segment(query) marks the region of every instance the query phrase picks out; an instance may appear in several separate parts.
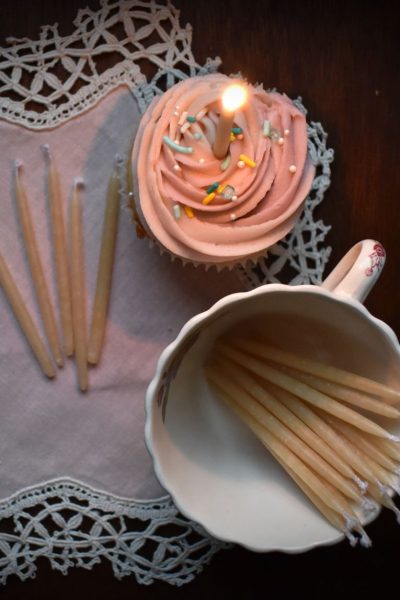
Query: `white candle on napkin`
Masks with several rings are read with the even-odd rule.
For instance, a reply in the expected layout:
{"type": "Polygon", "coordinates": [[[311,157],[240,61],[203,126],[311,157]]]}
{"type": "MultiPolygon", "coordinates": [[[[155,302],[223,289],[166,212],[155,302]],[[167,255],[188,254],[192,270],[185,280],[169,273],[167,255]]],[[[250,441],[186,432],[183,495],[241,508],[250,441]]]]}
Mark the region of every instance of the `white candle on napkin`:
{"type": "Polygon", "coordinates": [[[88,349],[88,361],[92,364],[97,364],[101,354],[106,324],[111,287],[117,233],[119,210],[119,180],[117,168],[115,168],[109,183],[104,215],[102,237],[98,268],[96,288],[88,349]]]}
{"type": "Polygon", "coordinates": [[[55,316],[51,302],[47,284],[34,230],[26,192],[21,180],[20,171],[22,164],[18,159],[15,163],[15,190],[20,222],[27,256],[38,303],[49,344],[57,365],[60,367],[63,366],[63,358],[57,330],[55,316]]]}
{"type": "Polygon", "coordinates": [[[50,378],[56,377],[56,371],[44,345],[40,337],[36,327],[21,295],[8,268],[4,259],[0,253],[0,284],[9,303],[29,344],[45,375],[50,378]]]}
{"type": "Polygon", "coordinates": [[[58,174],[53,162],[48,145],[44,145],[42,148],[48,163],[48,172],[47,177],[50,213],[56,274],[61,322],[65,354],[70,357],[73,353],[73,333],[70,282],[69,270],[67,256],[63,210],[61,200],[58,174]]]}
{"type": "Polygon", "coordinates": [[[72,300],[73,330],[74,335],[75,353],[79,387],[82,391],[86,391],[88,384],[87,350],[86,331],[86,320],[84,266],[83,241],[81,215],[80,189],[83,185],[82,181],[77,179],[74,184],[71,204],[70,227],[71,278],[72,300]]]}

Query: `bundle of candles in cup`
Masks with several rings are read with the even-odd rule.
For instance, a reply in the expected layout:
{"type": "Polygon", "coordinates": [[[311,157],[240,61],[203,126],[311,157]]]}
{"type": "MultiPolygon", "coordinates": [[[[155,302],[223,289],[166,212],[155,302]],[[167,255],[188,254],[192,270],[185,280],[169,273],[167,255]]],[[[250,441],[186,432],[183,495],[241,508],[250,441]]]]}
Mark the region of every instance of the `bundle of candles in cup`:
{"type": "Polygon", "coordinates": [[[392,498],[394,492],[399,492],[400,454],[399,439],[370,418],[363,415],[357,409],[391,419],[399,419],[400,413],[392,404],[400,402],[400,391],[370,379],[272,346],[265,339],[245,339],[238,337],[228,337],[218,341],[205,369],[210,384],[217,394],[240,418],[248,426],[327,520],[337,529],[343,531],[353,545],[359,540],[362,545],[369,546],[371,542],[362,527],[360,516],[380,505],[387,507],[394,511],[400,524],[400,512],[392,498]]]}
{"type": "Polygon", "coordinates": [[[24,299],[15,282],[11,272],[0,252],[0,284],[27,341],[44,374],[51,379],[56,376],[55,362],[58,367],[63,367],[65,357],[75,355],[79,389],[84,392],[88,386],[88,363],[95,365],[99,361],[103,343],[111,285],[117,230],[119,206],[119,186],[118,169],[121,159],[116,157],[114,171],[110,179],[106,201],[96,287],[89,342],[86,333],[84,257],[80,191],[84,184],[79,178],[74,181],[70,206],[69,233],[69,245],[67,245],[64,221],[64,211],[60,194],[59,178],[47,144],[42,149],[47,161],[47,181],[52,243],[62,336],[58,334],[55,312],[50,297],[46,275],[33,224],[28,199],[21,175],[22,161],[15,161],[15,193],[21,232],[38,306],[50,352],[46,348],[24,299]]]}

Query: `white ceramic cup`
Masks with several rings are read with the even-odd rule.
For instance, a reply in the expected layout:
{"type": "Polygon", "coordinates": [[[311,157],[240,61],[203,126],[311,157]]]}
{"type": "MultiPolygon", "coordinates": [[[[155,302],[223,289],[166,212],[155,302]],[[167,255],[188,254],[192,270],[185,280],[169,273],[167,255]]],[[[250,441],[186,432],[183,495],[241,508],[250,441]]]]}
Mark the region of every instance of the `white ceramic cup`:
{"type": "MultiPolygon", "coordinates": [[[[319,545],[334,543],[344,538],[320,514],[247,428],[213,393],[205,378],[203,367],[217,338],[230,330],[245,334],[263,331],[273,344],[400,388],[400,347],[395,334],[386,324],[372,316],[362,303],[380,275],[385,259],[384,248],[376,241],[364,240],[353,247],[320,286],[269,284],[248,292],[232,294],[222,299],[209,309],[188,321],[175,340],[163,351],[154,377],[147,390],[145,438],[159,481],[170,494],[182,513],[203,525],[208,532],[221,539],[238,543],[256,551],[280,550],[288,552],[300,552],[319,545]]],[[[399,433],[387,419],[381,421],[387,428],[399,433]]]]}

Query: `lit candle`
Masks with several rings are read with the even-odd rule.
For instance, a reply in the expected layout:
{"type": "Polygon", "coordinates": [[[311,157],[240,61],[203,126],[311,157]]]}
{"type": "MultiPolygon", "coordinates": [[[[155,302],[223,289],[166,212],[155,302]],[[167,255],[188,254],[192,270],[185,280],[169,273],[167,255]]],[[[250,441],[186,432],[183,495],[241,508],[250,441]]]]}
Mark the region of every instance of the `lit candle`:
{"type": "Polygon", "coordinates": [[[15,161],[15,179],[16,197],[21,227],[26,251],[39,308],[50,347],[56,362],[59,367],[63,366],[63,359],[57,331],[55,317],[41,260],[37,243],[25,190],[20,177],[20,169],[23,164],[19,161],[15,161]]]}
{"type": "Polygon", "coordinates": [[[73,333],[70,282],[67,254],[63,210],[60,194],[60,190],[58,174],[53,162],[48,145],[43,145],[42,148],[48,163],[48,191],[53,243],[55,262],[55,267],[59,301],[61,322],[65,354],[70,357],[73,353],[73,333]]]}
{"type": "Polygon", "coordinates": [[[247,89],[242,85],[238,84],[234,84],[227,87],[223,93],[221,102],[222,107],[216,132],[216,136],[213,146],[213,152],[216,158],[220,159],[224,158],[227,154],[230,142],[230,135],[233,124],[235,112],[244,104],[247,98],[247,89]]]}
{"type": "Polygon", "coordinates": [[[56,373],[54,366],[40,337],[36,327],[29,313],[22,297],[4,260],[0,253],[0,284],[25,336],[42,370],[47,377],[51,378],[55,377],[56,373]]]}
{"type": "Polygon", "coordinates": [[[84,184],[79,180],[75,180],[71,203],[70,227],[71,277],[72,305],[73,327],[75,354],[77,368],[79,388],[84,392],[88,386],[86,327],[84,264],[83,241],[81,216],[80,189],[84,184]]]}
{"type": "Polygon", "coordinates": [[[102,238],[98,269],[97,278],[96,289],[88,349],[88,362],[96,365],[100,358],[105,330],[111,287],[117,233],[119,209],[119,179],[116,165],[109,183],[104,215],[102,238]]]}

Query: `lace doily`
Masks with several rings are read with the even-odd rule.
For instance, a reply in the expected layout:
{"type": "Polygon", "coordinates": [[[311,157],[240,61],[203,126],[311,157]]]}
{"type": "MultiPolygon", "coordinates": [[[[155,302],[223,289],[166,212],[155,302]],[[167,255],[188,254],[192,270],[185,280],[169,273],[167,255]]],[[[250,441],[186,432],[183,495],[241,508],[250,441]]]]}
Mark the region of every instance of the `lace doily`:
{"type": "Polygon", "coordinates": [[[42,556],[48,558],[53,568],[66,574],[71,567],[91,568],[107,558],[111,563],[116,578],[134,574],[139,583],[151,584],[156,578],[179,586],[192,580],[210,560],[214,553],[227,545],[208,536],[199,525],[182,518],[168,496],[154,501],[140,502],[114,497],[67,479],[61,479],[25,490],[0,505],[0,583],[5,583],[9,575],[16,574],[23,580],[33,577],[36,572],[35,561],[42,556]],[[15,533],[10,535],[1,530],[11,523],[15,533]]]}
{"type": "MultiPolygon", "coordinates": [[[[9,47],[1,50],[0,77],[0,114],[2,119],[38,130],[54,127],[86,111],[119,85],[128,85],[143,111],[154,96],[183,78],[216,70],[220,60],[210,60],[202,67],[196,63],[191,50],[191,27],[181,28],[179,14],[173,6],[138,0],[102,0],[100,9],[96,12],[86,9],[80,11],[75,21],[75,31],[68,37],[59,36],[56,25],[43,27],[38,41],[9,39],[9,47]]],[[[16,573],[22,580],[35,575],[37,557],[47,557],[54,568],[65,572],[72,566],[90,568],[102,559],[108,558],[117,577],[134,574],[139,582],[148,584],[157,579],[180,585],[191,580],[224,544],[206,535],[200,526],[181,517],[168,496],[152,501],[139,501],[116,497],[69,479],[60,479],[23,490],[0,503],[0,582],[5,583],[9,575],[16,573]]],[[[334,153],[326,147],[326,134],[320,124],[309,124],[309,148],[318,173],[300,221],[289,236],[270,250],[268,258],[254,268],[240,271],[241,280],[247,288],[281,279],[294,284],[309,282],[320,283],[330,251],[323,243],[329,228],[320,221],[315,222],[313,214],[330,182],[330,166],[334,153]]]]}

